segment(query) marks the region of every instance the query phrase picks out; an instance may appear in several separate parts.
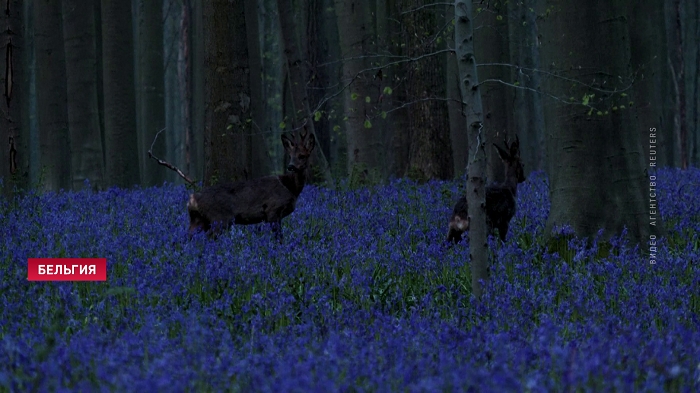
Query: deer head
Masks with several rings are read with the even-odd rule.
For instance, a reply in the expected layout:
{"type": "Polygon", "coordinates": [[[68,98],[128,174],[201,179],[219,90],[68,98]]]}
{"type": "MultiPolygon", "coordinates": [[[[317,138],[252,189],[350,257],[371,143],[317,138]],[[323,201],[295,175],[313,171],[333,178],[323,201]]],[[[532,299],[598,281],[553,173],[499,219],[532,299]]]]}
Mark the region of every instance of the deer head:
{"type": "Polygon", "coordinates": [[[504,164],[506,173],[506,182],[510,183],[514,185],[524,182],[526,179],[524,173],[524,166],[521,161],[519,147],[519,140],[516,134],[516,140],[509,146],[507,140],[504,140],[506,151],[495,144],[494,145],[498,152],[500,157],[504,164]]]}
{"type": "Polygon", "coordinates": [[[304,131],[297,136],[293,134],[292,139],[283,134],[281,138],[283,143],[284,148],[290,157],[290,161],[287,167],[287,170],[294,173],[303,173],[308,168],[309,158],[315,146],[315,139],[314,134],[307,132],[306,127],[304,127],[304,131]]]}

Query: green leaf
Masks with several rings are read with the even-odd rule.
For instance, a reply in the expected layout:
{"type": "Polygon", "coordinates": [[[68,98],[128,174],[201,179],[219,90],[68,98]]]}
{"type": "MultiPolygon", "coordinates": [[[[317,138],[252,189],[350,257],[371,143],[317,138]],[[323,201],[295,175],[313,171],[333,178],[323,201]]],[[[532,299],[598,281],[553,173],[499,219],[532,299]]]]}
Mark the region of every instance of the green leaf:
{"type": "Polygon", "coordinates": [[[500,21],[504,18],[500,15],[498,15],[496,19],[499,21],[500,21]]]}
{"type": "Polygon", "coordinates": [[[229,130],[233,128],[233,125],[229,124],[230,125],[227,125],[226,129],[229,130]]]}
{"type": "Polygon", "coordinates": [[[348,117],[346,115],[343,120],[344,121],[348,121],[348,117]]]}
{"type": "Polygon", "coordinates": [[[284,121],[280,123],[279,128],[283,129],[287,126],[286,125],[284,121]]]}
{"type": "Polygon", "coordinates": [[[386,111],[382,111],[381,116],[383,119],[386,119],[387,115],[386,111]]]}
{"type": "Polygon", "coordinates": [[[358,98],[358,94],[356,93],[352,93],[351,95],[351,99],[354,100],[356,100],[358,98]]]}
{"type": "Polygon", "coordinates": [[[371,98],[368,96],[365,97],[365,102],[368,103],[372,102],[371,101],[371,98]]]}
{"type": "Polygon", "coordinates": [[[368,120],[367,119],[364,123],[364,127],[368,129],[372,127],[372,125],[370,121],[368,120]]]}
{"type": "Polygon", "coordinates": [[[337,125],[333,127],[333,131],[337,131],[336,132],[340,130],[340,127],[341,126],[337,125]]]}
{"type": "Polygon", "coordinates": [[[621,105],[620,108],[621,109],[625,109],[626,108],[625,105],[621,105]]]}
{"type": "Polygon", "coordinates": [[[600,111],[598,111],[597,114],[598,116],[602,116],[604,114],[600,111]]]}
{"type": "Polygon", "coordinates": [[[322,115],[320,111],[316,111],[314,115],[314,120],[318,122],[320,119],[322,115]]]}
{"type": "Polygon", "coordinates": [[[628,95],[625,93],[621,93],[622,98],[623,97],[626,97],[628,95]]]}
{"type": "Polygon", "coordinates": [[[392,87],[386,86],[383,91],[384,95],[385,94],[391,95],[393,92],[394,91],[390,88],[392,87]]]}

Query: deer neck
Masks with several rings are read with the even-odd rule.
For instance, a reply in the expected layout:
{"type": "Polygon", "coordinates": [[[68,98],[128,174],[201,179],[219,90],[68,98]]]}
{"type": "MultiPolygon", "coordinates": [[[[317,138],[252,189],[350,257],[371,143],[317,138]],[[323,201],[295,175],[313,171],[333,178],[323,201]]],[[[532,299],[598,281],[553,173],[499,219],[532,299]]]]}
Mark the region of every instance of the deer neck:
{"type": "Polygon", "coordinates": [[[278,176],[281,182],[296,198],[300,195],[304,187],[306,178],[307,170],[305,169],[299,172],[288,173],[278,176]]]}
{"type": "Polygon", "coordinates": [[[504,187],[508,189],[512,192],[513,196],[515,196],[517,192],[517,186],[518,182],[517,180],[517,176],[513,175],[514,176],[508,176],[510,175],[506,174],[506,178],[503,184],[504,187]]]}

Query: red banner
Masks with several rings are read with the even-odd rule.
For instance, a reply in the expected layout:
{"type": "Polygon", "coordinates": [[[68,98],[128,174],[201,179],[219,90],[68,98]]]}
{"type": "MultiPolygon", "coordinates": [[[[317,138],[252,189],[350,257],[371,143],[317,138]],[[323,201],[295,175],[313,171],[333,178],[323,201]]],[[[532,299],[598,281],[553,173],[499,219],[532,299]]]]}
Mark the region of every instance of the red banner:
{"type": "Polygon", "coordinates": [[[106,281],[106,258],[30,258],[28,261],[28,281],[106,281]]]}

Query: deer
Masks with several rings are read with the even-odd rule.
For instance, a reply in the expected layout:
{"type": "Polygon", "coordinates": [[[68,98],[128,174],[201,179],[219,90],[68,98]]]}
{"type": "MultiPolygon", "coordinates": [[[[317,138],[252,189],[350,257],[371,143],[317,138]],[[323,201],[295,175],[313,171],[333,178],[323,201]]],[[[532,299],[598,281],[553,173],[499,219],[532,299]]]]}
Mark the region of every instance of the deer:
{"type": "MultiPolygon", "coordinates": [[[[494,143],[493,145],[496,149],[505,167],[505,181],[501,183],[494,183],[486,187],[485,194],[485,201],[488,230],[492,234],[494,229],[498,229],[500,240],[505,242],[510,222],[516,211],[517,185],[525,181],[524,168],[520,156],[518,135],[514,141],[509,147],[507,140],[504,140],[506,151],[494,143]]],[[[462,234],[470,228],[470,219],[468,215],[468,205],[465,194],[455,204],[448,226],[447,242],[458,243],[462,240],[462,234]]]]}
{"type": "Polygon", "coordinates": [[[287,169],[288,173],[211,186],[189,196],[187,207],[190,222],[189,231],[190,239],[198,231],[204,231],[210,239],[215,239],[225,230],[230,229],[233,224],[242,225],[258,224],[264,222],[270,224],[273,232],[281,243],[282,239],[281,220],[294,212],[297,199],[304,188],[311,154],[316,144],[315,137],[304,128],[304,132],[291,135],[291,139],[283,133],[281,137],[284,148],[290,159],[287,169]]]}

